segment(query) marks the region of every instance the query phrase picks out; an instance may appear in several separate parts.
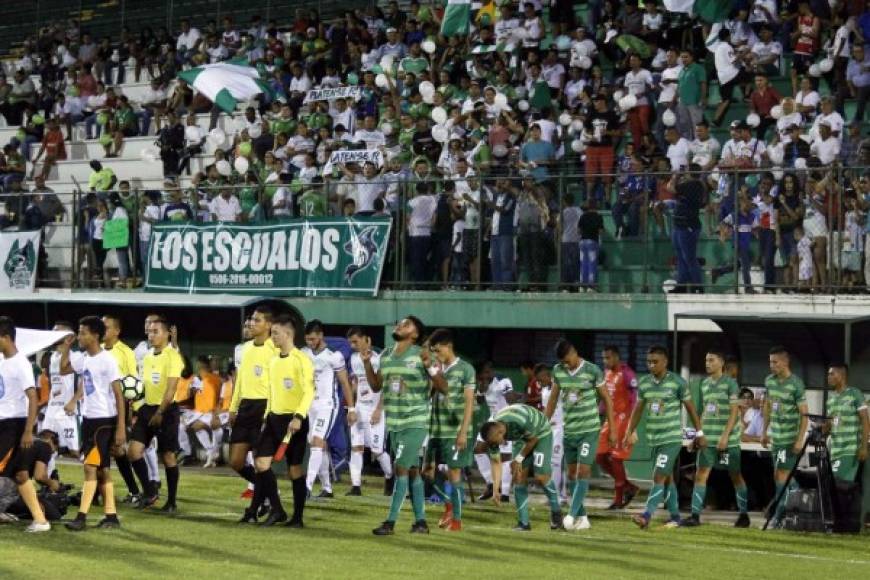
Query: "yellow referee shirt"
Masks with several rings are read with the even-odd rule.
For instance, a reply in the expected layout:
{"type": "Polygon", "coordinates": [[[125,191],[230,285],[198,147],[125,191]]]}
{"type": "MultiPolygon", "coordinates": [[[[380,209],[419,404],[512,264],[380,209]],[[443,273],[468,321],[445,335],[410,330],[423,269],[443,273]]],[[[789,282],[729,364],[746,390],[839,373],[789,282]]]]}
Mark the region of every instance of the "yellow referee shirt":
{"type": "Polygon", "coordinates": [[[121,341],[118,341],[113,347],[109,348],[105,345],[101,346],[106,350],[114,357],[118,365],[119,370],[122,377],[131,376],[136,377],[138,373],[138,366],[134,352],[130,347],[121,341]]]}
{"type": "Polygon", "coordinates": [[[279,351],[274,345],[271,339],[267,339],[262,345],[255,345],[253,341],[246,342],[242,348],[240,365],[237,371],[237,377],[230,409],[231,412],[237,412],[242,400],[263,400],[268,399],[270,390],[268,371],[271,359],[277,355],[279,351]]]}
{"type": "Polygon", "coordinates": [[[310,358],[299,350],[294,348],[285,356],[280,354],[272,359],[269,366],[270,394],[266,413],[283,414],[298,414],[306,416],[313,400],[315,391],[314,380],[314,367],[310,358]]]}
{"type": "Polygon", "coordinates": [[[152,350],[144,357],[142,365],[142,381],[145,395],[143,404],[150,405],[158,405],[162,402],[169,380],[173,378],[179,379],[185,365],[181,356],[175,349],[166,347],[158,355],[152,350]]]}

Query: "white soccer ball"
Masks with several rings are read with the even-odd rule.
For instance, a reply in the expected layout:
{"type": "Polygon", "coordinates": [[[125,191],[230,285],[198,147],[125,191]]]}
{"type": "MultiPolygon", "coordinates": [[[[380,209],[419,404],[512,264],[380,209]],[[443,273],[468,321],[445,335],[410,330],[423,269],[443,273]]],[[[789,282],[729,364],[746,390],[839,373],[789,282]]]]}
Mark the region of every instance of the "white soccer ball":
{"type": "Polygon", "coordinates": [[[637,105],[637,96],[629,94],[622,97],[619,101],[620,110],[627,111],[633,108],[637,105]]]}
{"type": "Polygon", "coordinates": [[[232,171],[230,164],[227,160],[220,160],[215,164],[216,169],[220,175],[227,177],[231,175],[232,171]]]}
{"type": "Polygon", "coordinates": [[[248,171],[249,167],[249,163],[248,159],[242,156],[240,156],[235,159],[234,163],[234,167],[236,171],[240,174],[244,175],[248,171]]]}
{"type": "Polygon", "coordinates": [[[223,145],[226,140],[226,135],[224,131],[218,128],[215,128],[210,131],[208,136],[208,140],[215,148],[219,148],[223,145]]]}
{"type": "Polygon", "coordinates": [[[755,113],[750,113],[746,119],[746,123],[751,127],[755,128],[759,126],[761,121],[760,116],[755,113]]]}
{"type": "Polygon", "coordinates": [[[559,121],[560,125],[568,127],[572,122],[572,118],[571,114],[567,112],[563,112],[559,117],[559,121]]]}
{"type": "Polygon", "coordinates": [[[377,87],[384,88],[388,88],[388,80],[386,75],[382,73],[378,73],[375,78],[375,83],[377,87]]]}
{"type": "Polygon", "coordinates": [[[771,117],[776,120],[780,119],[782,117],[783,113],[783,107],[780,105],[776,105],[771,108],[770,113],[771,117]]]}
{"type": "Polygon", "coordinates": [[[434,94],[435,88],[434,84],[430,81],[422,81],[419,85],[418,89],[420,93],[424,98],[428,95],[434,94]]]}
{"type": "Polygon", "coordinates": [[[144,397],[144,390],[142,382],[136,377],[129,375],[121,378],[121,388],[123,397],[127,400],[132,401],[138,401],[144,397]]]}
{"type": "Polygon", "coordinates": [[[810,76],[817,77],[821,76],[822,72],[819,64],[812,64],[809,68],[809,72],[810,76]]]}
{"type": "Polygon", "coordinates": [[[662,123],[667,127],[671,127],[676,125],[677,121],[677,116],[672,110],[668,109],[662,115],[662,123]]]}
{"type": "Polygon", "coordinates": [[[668,279],[663,282],[662,288],[664,293],[670,293],[675,290],[677,286],[677,282],[672,279],[668,279]]]}
{"type": "Polygon", "coordinates": [[[807,167],[807,162],[805,158],[796,158],[794,161],[794,165],[795,169],[801,170],[805,170],[807,167]]]}
{"type": "Polygon", "coordinates": [[[524,112],[528,111],[528,110],[530,106],[528,101],[524,100],[520,100],[517,104],[517,109],[518,107],[519,111],[524,112]]]}
{"type": "Polygon", "coordinates": [[[433,121],[437,124],[444,124],[447,119],[447,112],[442,106],[437,106],[432,109],[431,113],[431,117],[433,121]]]}
{"type": "Polygon", "coordinates": [[[822,73],[828,73],[833,69],[834,65],[834,61],[829,57],[822,60],[818,63],[819,68],[822,73]]]}
{"type": "Polygon", "coordinates": [[[431,93],[422,94],[421,92],[423,102],[426,104],[430,104],[430,105],[434,103],[434,93],[429,92],[431,93]]]}
{"type": "Polygon", "coordinates": [[[440,143],[444,143],[448,140],[449,132],[447,128],[442,125],[435,125],[431,131],[432,136],[435,141],[440,143]]]}
{"type": "Polygon", "coordinates": [[[431,54],[435,52],[437,47],[435,42],[431,40],[427,39],[422,42],[421,45],[422,50],[428,54],[431,54]]]}

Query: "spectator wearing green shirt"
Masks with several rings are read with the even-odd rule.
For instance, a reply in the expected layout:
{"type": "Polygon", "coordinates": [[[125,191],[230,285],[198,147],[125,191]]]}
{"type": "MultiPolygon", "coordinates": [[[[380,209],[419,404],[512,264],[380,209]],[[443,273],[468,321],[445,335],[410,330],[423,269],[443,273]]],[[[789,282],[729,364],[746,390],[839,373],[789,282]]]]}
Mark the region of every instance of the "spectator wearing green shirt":
{"type": "Polygon", "coordinates": [[[679,73],[677,91],[678,95],[677,118],[677,125],[680,135],[689,140],[694,139],[694,127],[704,119],[704,109],[707,104],[707,96],[708,86],[706,72],[703,66],[695,62],[693,54],[685,49],[681,54],[681,59],[685,68],[679,73]]]}
{"type": "Polygon", "coordinates": [[[92,160],[89,164],[92,170],[88,181],[89,191],[103,192],[111,190],[117,181],[117,178],[112,169],[108,167],[103,167],[101,163],[96,160],[92,160]]]}
{"type": "Polygon", "coordinates": [[[826,414],[830,417],[825,428],[831,438],[831,464],[834,477],[844,482],[854,482],[861,464],[866,462],[868,451],[868,438],[870,438],[870,418],[868,418],[868,408],[863,395],[858,389],[848,386],[848,367],[844,364],[831,365],[828,374],[828,386],[834,389],[829,395],[826,414]]]}
{"type": "Polygon", "coordinates": [[[306,190],[299,199],[299,207],[300,215],[304,217],[326,217],[328,206],[326,194],[322,182],[322,178],[318,177],[312,180],[312,187],[306,190]]]}
{"type": "Polygon", "coordinates": [[[107,140],[104,146],[106,153],[106,158],[116,158],[121,155],[123,147],[123,142],[125,137],[133,137],[139,135],[139,125],[138,118],[127,97],[123,95],[119,99],[119,108],[115,111],[113,120],[111,121],[112,135],[111,140],[107,140]]]}

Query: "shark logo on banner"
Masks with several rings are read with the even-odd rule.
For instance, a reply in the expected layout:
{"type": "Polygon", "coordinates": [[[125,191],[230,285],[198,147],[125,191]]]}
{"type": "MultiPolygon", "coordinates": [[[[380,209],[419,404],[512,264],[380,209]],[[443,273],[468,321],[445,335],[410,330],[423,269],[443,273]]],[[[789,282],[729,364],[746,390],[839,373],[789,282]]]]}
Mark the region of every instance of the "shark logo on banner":
{"type": "Polygon", "coordinates": [[[32,240],[28,239],[19,238],[14,240],[5,257],[3,270],[9,282],[9,287],[14,290],[30,290],[33,286],[33,275],[36,269],[37,263],[37,253],[32,240]]]}
{"type": "Polygon", "coordinates": [[[357,274],[368,268],[371,264],[375,262],[378,255],[378,247],[375,239],[376,227],[366,227],[358,236],[354,236],[345,244],[343,248],[345,252],[352,256],[353,262],[346,267],[344,273],[345,282],[349,284],[357,274]]]}

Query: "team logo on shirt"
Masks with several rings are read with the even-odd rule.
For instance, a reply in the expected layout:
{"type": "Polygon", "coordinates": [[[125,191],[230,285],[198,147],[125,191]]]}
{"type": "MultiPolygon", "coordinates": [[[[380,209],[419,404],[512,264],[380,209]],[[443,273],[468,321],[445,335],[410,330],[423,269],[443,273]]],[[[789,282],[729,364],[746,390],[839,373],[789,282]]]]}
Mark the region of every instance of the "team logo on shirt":
{"type": "Polygon", "coordinates": [[[346,253],[352,257],[353,261],[345,268],[344,275],[344,280],[346,284],[350,285],[357,274],[369,268],[372,264],[377,262],[376,258],[379,256],[379,250],[374,238],[377,228],[376,226],[371,226],[364,229],[357,236],[355,231],[351,230],[351,239],[344,244],[343,248],[346,253]]]}
{"type": "Polygon", "coordinates": [[[289,390],[293,388],[294,384],[292,378],[285,378],[283,381],[283,385],[286,390],[289,390]]]}
{"type": "Polygon", "coordinates": [[[9,280],[10,288],[15,289],[31,289],[31,284],[32,276],[36,267],[36,252],[32,240],[28,240],[23,246],[19,246],[19,241],[17,238],[13,243],[6,257],[4,265],[4,272],[9,280]]]}
{"type": "Polygon", "coordinates": [[[254,370],[254,372],[255,376],[259,377],[261,376],[263,371],[263,367],[259,365],[255,365],[254,370]]]}

